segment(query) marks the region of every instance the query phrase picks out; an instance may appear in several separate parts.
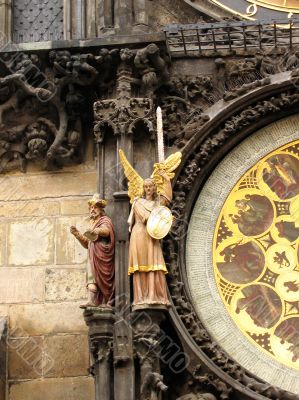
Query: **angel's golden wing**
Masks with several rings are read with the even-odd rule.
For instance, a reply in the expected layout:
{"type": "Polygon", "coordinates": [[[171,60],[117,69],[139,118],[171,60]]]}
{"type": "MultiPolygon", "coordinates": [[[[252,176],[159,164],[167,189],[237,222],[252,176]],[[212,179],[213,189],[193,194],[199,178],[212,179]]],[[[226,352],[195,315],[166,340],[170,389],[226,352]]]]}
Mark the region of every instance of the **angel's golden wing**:
{"type": "Polygon", "coordinates": [[[172,179],[175,175],[174,171],[177,169],[181,162],[182,154],[181,152],[177,152],[173,154],[172,154],[162,163],[158,163],[154,164],[154,170],[151,176],[154,180],[156,184],[157,188],[157,192],[160,194],[164,192],[164,186],[165,182],[163,178],[159,173],[162,171],[166,172],[169,179],[172,179]]]}
{"type": "Polygon", "coordinates": [[[143,194],[143,185],[144,181],[131,165],[127,159],[123,151],[119,150],[120,159],[124,169],[124,172],[128,180],[128,194],[130,198],[130,202],[132,203],[136,197],[141,197],[143,194]]]}

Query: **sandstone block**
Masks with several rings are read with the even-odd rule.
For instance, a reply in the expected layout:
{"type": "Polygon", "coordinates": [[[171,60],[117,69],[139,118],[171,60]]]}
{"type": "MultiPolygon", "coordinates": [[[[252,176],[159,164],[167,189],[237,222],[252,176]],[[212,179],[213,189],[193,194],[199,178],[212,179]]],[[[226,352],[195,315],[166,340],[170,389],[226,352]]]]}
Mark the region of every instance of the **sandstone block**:
{"type": "Polygon", "coordinates": [[[50,336],[45,338],[45,352],[48,356],[48,358],[54,360],[52,368],[45,372],[45,377],[56,377],[79,376],[84,376],[88,374],[87,370],[89,366],[89,348],[87,335],[61,335],[57,336],[50,336]]]}
{"type": "Polygon", "coordinates": [[[44,218],[31,218],[31,219],[14,222],[10,224],[8,241],[9,253],[8,261],[10,265],[44,265],[53,263],[53,246],[54,248],[53,240],[54,236],[53,223],[50,219],[44,218]]]}
{"type": "Polygon", "coordinates": [[[75,378],[52,378],[41,380],[35,380],[24,382],[17,382],[11,385],[9,393],[9,400],[23,400],[27,399],[34,400],[94,400],[94,383],[92,378],[88,377],[77,377],[75,378]]]}
{"type": "Polygon", "coordinates": [[[1,323],[2,318],[8,316],[9,312],[9,306],[6,304],[0,304],[0,325],[1,323]]]}
{"type": "Polygon", "coordinates": [[[7,237],[6,230],[6,224],[0,224],[0,265],[4,265],[6,261],[6,235],[7,237]]]}
{"type": "Polygon", "coordinates": [[[44,269],[35,267],[27,268],[22,268],[2,267],[0,270],[0,303],[4,303],[11,304],[11,303],[38,302],[44,300],[44,269]]]}
{"type": "Polygon", "coordinates": [[[87,250],[81,246],[81,245],[70,232],[70,226],[75,225],[83,234],[89,226],[88,218],[80,217],[65,217],[61,218],[57,221],[56,238],[56,264],[79,264],[87,262],[87,250]]]}
{"type": "Polygon", "coordinates": [[[12,305],[10,309],[9,319],[10,323],[10,334],[12,337],[31,336],[60,333],[85,333],[87,330],[84,320],[82,311],[79,307],[81,302],[67,303],[52,303],[40,304],[12,305]]]}
{"type": "Polygon", "coordinates": [[[52,216],[59,215],[60,211],[60,205],[58,201],[41,201],[39,200],[31,201],[18,201],[4,202],[0,203],[0,217],[9,218],[15,218],[37,216],[52,216]]]}
{"type": "Polygon", "coordinates": [[[61,214],[64,215],[84,215],[88,216],[88,202],[89,196],[86,197],[82,199],[67,200],[63,200],[61,203],[61,214]]]}
{"type": "Polygon", "coordinates": [[[8,343],[9,361],[9,379],[29,379],[38,378],[42,377],[43,363],[43,339],[40,337],[25,337],[18,339],[10,339],[8,343]]]}
{"type": "Polygon", "coordinates": [[[61,197],[62,192],[64,196],[72,196],[89,195],[93,194],[96,183],[96,174],[95,170],[89,171],[88,169],[81,172],[76,170],[76,168],[73,168],[67,171],[65,170],[54,173],[47,173],[19,175],[7,175],[0,179],[1,190],[0,197],[0,201],[15,200],[28,200],[46,198],[61,197]]]}
{"type": "Polygon", "coordinates": [[[52,269],[46,268],[46,283],[45,288],[46,292],[45,296],[47,301],[56,301],[75,300],[82,299],[86,298],[86,273],[85,269],[75,269],[71,268],[67,269],[52,269]]]}

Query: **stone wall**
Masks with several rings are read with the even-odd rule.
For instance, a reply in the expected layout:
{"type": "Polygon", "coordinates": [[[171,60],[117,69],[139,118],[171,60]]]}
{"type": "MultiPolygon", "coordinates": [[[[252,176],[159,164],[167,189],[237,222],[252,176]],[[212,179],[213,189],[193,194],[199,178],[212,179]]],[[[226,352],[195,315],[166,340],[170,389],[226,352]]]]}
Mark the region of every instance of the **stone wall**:
{"type": "Polygon", "coordinates": [[[96,189],[96,172],[94,160],[76,167],[69,167],[59,172],[49,173],[37,171],[4,175],[1,177],[0,210],[0,315],[7,315],[9,319],[8,362],[8,400],[89,400],[93,400],[93,379],[88,375],[89,359],[87,331],[79,304],[85,299],[85,272],[87,253],[69,232],[69,226],[74,225],[83,230],[88,224],[88,215],[87,200],[96,189]]]}

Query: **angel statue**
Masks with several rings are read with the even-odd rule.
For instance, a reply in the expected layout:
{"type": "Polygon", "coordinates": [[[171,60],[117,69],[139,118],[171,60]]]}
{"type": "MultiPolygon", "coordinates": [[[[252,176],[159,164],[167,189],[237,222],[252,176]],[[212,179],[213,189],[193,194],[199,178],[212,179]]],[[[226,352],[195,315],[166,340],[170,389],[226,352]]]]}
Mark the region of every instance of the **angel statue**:
{"type": "Polygon", "coordinates": [[[129,162],[122,151],[120,150],[120,157],[128,183],[128,193],[132,206],[128,222],[131,235],[129,249],[129,258],[128,275],[133,274],[133,289],[134,295],[133,310],[145,308],[166,307],[170,305],[168,298],[165,274],[167,274],[167,269],[163,256],[161,246],[159,239],[163,238],[169,232],[172,221],[171,211],[166,206],[172,201],[172,193],[171,180],[174,176],[173,172],[180,164],[182,154],[178,152],[169,156],[165,161],[154,164],[154,170],[150,178],[143,180],[129,162]]]}

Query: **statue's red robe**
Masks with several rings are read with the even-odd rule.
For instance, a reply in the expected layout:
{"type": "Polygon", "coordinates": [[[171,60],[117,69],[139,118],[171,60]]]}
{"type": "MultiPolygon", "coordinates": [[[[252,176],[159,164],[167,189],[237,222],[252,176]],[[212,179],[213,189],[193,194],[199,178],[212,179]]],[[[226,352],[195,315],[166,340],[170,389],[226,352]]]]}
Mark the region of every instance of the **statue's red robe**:
{"type": "Polygon", "coordinates": [[[89,245],[88,247],[90,263],[95,282],[97,285],[99,290],[96,301],[97,305],[107,304],[112,305],[114,301],[115,291],[115,264],[114,259],[115,237],[113,225],[111,219],[106,216],[101,216],[92,229],[104,227],[109,228],[109,237],[106,238],[100,237],[95,241],[89,241],[89,245]]]}

